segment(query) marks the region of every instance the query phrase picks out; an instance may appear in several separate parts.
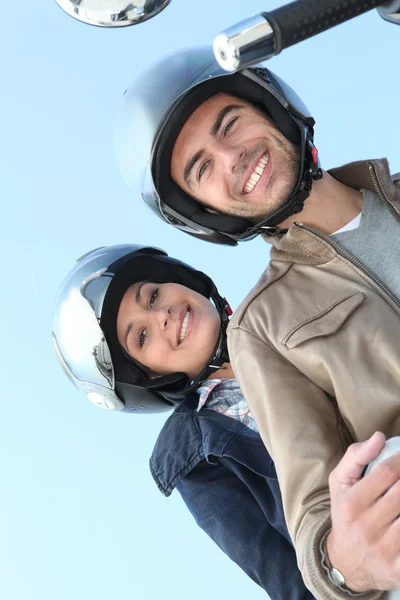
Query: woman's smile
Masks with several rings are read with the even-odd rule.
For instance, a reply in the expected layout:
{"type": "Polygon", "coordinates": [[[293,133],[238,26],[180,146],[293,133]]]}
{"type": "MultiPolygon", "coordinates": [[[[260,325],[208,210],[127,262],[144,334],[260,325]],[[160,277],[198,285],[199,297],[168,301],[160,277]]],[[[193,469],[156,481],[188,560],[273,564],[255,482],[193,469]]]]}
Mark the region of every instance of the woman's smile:
{"type": "Polygon", "coordinates": [[[119,342],[128,354],[152,371],[154,376],[182,372],[193,378],[200,374],[212,356],[216,346],[220,329],[220,318],[217,310],[209,299],[188,287],[174,283],[166,283],[138,282],[129,287],[121,302],[117,318],[117,333],[119,342]]]}
{"type": "Polygon", "coordinates": [[[178,329],[177,333],[178,345],[182,344],[189,336],[191,331],[194,317],[194,312],[189,305],[185,308],[181,310],[178,321],[178,329]]]}

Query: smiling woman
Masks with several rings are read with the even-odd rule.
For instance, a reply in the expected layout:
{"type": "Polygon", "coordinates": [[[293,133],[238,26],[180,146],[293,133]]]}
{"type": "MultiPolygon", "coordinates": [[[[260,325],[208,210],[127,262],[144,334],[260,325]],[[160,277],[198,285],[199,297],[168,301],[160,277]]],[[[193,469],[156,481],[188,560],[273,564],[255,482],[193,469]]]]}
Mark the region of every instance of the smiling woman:
{"type": "Polygon", "coordinates": [[[185,286],[175,283],[166,283],[138,282],[129,287],[120,304],[117,320],[117,333],[120,344],[128,354],[151,370],[151,376],[165,375],[175,372],[183,372],[191,379],[195,379],[203,370],[205,365],[212,355],[217,342],[221,326],[221,319],[215,306],[203,295],[185,286]]]}
{"type": "Polygon", "coordinates": [[[225,376],[229,377],[230,369],[226,347],[227,305],[208,276],[154,248],[134,245],[122,245],[97,249],[80,258],[61,286],[56,303],[53,341],[62,365],[77,387],[85,393],[89,400],[102,407],[130,411],[151,412],[165,410],[181,401],[214,372],[224,366],[225,376]]]}
{"type": "Polygon", "coordinates": [[[198,524],[219,546],[234,561],[275,600],[313,600],[302,581],[284,518],[278,483],[272,461],[257,431],[257,427],[232,371],[227,351],[226,330],[231,309],[208,276],[152,247],[123,245],[96,249],[80,258],[62,284],[56,301],[53,340],[61,365],[74,384],[94,403],[104,408],[141,414],[175,409],[160,432],[150,459],[150,470],[159,490],[168,497],[176,487],[198,524]]]}

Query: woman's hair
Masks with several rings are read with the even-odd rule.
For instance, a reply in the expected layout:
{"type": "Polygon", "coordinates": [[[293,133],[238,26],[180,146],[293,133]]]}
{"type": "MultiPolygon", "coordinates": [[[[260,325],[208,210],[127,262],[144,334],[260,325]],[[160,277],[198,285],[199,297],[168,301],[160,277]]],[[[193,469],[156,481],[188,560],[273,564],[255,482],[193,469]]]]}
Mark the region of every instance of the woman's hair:
{"type": "MultiPolygon", "coordinates": [[[[150,380],[155,379],[149,375],[153,371],[148,367],[130,355],[126,350],[120,342],[119,344],[122,353],[128,361],[135,365],[135,366],[139,368],[143,375],[150,380]]],[[[150,283],[152,284],[163,283],[152,279],[150,280],[144,280],[143,283],[145,284],[150,283]]],[[[134,285],[133,283],[130,285],[134,285]]]]}
{"type": "MultiPolygon", "coordinates": [[[[221,360],[226,348],[226,319],[223,299],[219,294],[213,282],[208,276],[177,260],[166,256],[158,256],[141,255],[123,263],[118,268],[105,296],[101,313],[101,325],[112,357],[114,376],[116,381],[121,384],[128,384],[169,394],[182,392],[194,384],[184,372],[174,373],[152,377],[152,370],[135,359],[123,348],[119,342],[116,329],[117,316],[122,299],[127,290],[134,284],[138,282],[153,283],[176,283],[187,287],[207,298],[214,303],[221,318],[221,324],[220,337],[215,349],[216,356],[212,360],[221,360]]],[[[209,366],[206,365],[204,370],[196,380],[205,380],[209,366]]]]}
{"type": "Polygon", "coordinates": [[[120,343],[120,348],[125,358],[136,366],[142,371],[144,375],[151,379],[150,374],[152,371],[151,369],[130,355],[120,343]]]}

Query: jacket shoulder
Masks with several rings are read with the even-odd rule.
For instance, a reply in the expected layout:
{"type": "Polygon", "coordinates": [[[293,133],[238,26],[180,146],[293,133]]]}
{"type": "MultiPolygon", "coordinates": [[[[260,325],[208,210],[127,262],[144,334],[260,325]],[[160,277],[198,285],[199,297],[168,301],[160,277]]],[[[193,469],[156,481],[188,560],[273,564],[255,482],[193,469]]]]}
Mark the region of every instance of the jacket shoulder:
{"type": "Polygon", "coordinates": [[[290,263],[280,263],[279,261],[271,260],[255,285],[242,301],[231,318],[228,328],[230,330],[242,326],[248,309],[255,300],[263,293],[275,282],[282,278],[293,265],[290,263]]]}

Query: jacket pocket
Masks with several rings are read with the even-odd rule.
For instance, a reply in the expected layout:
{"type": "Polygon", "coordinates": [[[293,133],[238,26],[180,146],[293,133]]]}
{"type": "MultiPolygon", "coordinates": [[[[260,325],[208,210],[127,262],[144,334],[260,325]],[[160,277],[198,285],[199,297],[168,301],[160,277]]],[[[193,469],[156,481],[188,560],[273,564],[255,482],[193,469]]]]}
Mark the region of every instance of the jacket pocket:
{"type": "Polygon", "coordinates": [[[353,312],[363,303],[365,296],[361,291],[357,293],[340,299],[333,303],[323,310],[304,321],[298,324],[293,328],[283,337],[282,342],[285,348],[289,350],[294,348],[305,342],[315,338],[332,335],[339,330],[353,312]]]}

